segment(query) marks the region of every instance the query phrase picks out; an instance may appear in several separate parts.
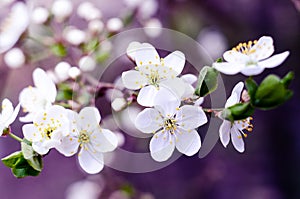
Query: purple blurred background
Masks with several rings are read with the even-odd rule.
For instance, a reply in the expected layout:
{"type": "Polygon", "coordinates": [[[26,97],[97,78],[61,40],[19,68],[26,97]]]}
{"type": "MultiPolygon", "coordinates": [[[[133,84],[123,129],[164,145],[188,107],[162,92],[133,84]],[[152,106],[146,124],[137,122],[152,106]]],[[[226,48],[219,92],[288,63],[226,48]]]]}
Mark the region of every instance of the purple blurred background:
{"type": "MultiPolygon", "coordinates": [[[[130,184],[140,192],[151,193],[155,198],[190,199],[208,198],[215,199],[295,199],[300,198],[300,133],[298,125],[300,121],[300,82],[299,78],[300,32],[300,14],[292,1],[286,0],[229,0],[225,1],[217,0],[160,0],[156,16],[162,21],[163,27],[172,29],[182,32],[195,39],[201,40],[200,34],[204,31],[216,31],[221,34],[228,49],[243,41],[253,40],[265,35],[269,35],[273,37],[277,54],[288,49],[291,53],[287,60],[279,67],[273,70],[267,70],[254,79],[260,81],[271,72],[282,77],[289,71],[293,70],[296,76],[291,86],[294,93],[293,98],[285,104],[274,110],[268,111],[256,111],[254,115],[254,131],[245,139],[246,145],[246,150],[242,155],[235,151],[230,143],[226,150],[219,142],[208,156],[200,160],[196,155],[190,158],[183,156],[169,166],[158,171],[142,174],[135,174],[120,172],[107,167],[103,171],[107,184],[117,187],[120,180],[130,184]]],[[[7,167],[0,163],[0,199],[17,199],[21,198],[40,199],[65,199],[66,190],[71,183],[83,179],[88,175],[80,170],[76,162],[76,157],[66,158],[52,150],[44,160],[44,169],[39,177],[30,177],[23,179],[15,179],[7,167]]],[[[18,94],[23,87],[31,84],[31,68],[24,67],[16,70],[9,70],[5,65],[0,65],[0,89],[1,99],[7,96],[17,103],[18,94]]],[[[19,150],[19,146],[9,138],[1,138],[0,143],[0,154],[1,158],[14,151],[19,150]]],[[[241,74],[234,77],[222,76],[229,95],[232,88],[239,80],[245,79],[241,74]]],[[[120,7],[116,1],[108,1],[102,11],[109,14],[120,7]]],[[[21,136],[21,124],[16,124],[12,127],[20,131],[16,133],[21,136]]],[[[98,198],[109,198],[105,193],[98,198]]]]}

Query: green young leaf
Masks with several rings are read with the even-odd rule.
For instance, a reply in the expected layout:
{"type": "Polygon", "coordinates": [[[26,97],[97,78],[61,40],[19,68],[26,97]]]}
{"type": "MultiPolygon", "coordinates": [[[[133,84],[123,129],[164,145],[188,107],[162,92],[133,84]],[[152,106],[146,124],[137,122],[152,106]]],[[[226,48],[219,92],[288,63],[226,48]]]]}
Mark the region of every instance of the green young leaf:
{"type": "Polygon", "coordinates": [[[245,85],[247,89],[248,93],[250,97],[250,98],[252,105],[255,101],[255,94],[258,87],[257,83],[250,77],[251,78],[249,78],[245,81],[245,85]]]}
{"type": "Polygon", "coordinates": [[[281,81],[282,83],[285,87],[285,88],[289,88],[288,87],[293,79],[294,79],[294,72],[290,71],[292,72],[290,72],[284,77],[283,77],[281,81]]]}
{"type": "Polygon", "coordinates": [[[60,83],[58,86],[58,93],[56,99],[56,101],[68,100],[72,100],[73,96],[73,90],[70,86],[70,85],[64,83],[60,83]]]}
{"type": "Polygon", "coordinates": [[[65,46],[61,43],[57,43],[53,45],[50,47],[51,52],[56,56],[61,57],[65,57],[67,54],[67,50],[65,46]]]}
{"type": "Polygon", "coordinates": [[[286,77],[286,79],[281,80],[280,78],[274,75],[268,75],[259,86],[255,94],[255,101],[253,105],[258,108],[265,110],[271,109],[276,107],[280,105],[292,97],[293,93],[285,87],[287,86],[285,85],[289,84],[291,77],[286,77]]]}
{"type": "Polygon", "coordinates": [[[24,158],[26,159],[28,163],[33,169],[38,171],[42,171],[43,166],[42,159],[41,155],[37,154],[33,149],[32,146],[31,146],[24,142],[21,143],[21,147],[23,154],[24,158]]]}
{"type": "Polygon", "coordinates": [[[200,72],[199,74],[197,88],[196,86],[195,94],[201,97],[203,97],[211,93],[215,90],[216,90],[218,81],[217,79],[219,74],[219,72],[213,68],[208,66],[204,66],[200,72]]]}
{"type": "Polygon", "coordinates": [[[16,164],[21,157],[22,159],[22,155],[23,156],[21,151],[16,151],[18,152],[15,152],[1,159],[4,165],[10,168],[16,167],[15,166],[16,164]]]}
{"type": "Polygon", "coordinates": [[[31,167],[26,159],[22,156],[17,162],[14,168],[12,168],[12,173],[13,173],[15,177],[19,178],[23,178],[29,176],[35,176],[39,175],[40,171],[38,171],[31,167]]]}

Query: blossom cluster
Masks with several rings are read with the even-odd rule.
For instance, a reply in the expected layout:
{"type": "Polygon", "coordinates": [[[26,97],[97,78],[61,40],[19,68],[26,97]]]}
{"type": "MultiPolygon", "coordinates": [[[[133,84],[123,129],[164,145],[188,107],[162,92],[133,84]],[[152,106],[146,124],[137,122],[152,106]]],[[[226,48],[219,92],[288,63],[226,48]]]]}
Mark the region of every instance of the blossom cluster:
{"type": "MultiPolygon", "coordinates": [[[[101,42],[109,35],[116,34],[126,27],[125,22],[116,16],[104,22],[101,11],[92,3],[84,2],[77,6],[76,15],[88,25],[85,31],[68,23],[75,7],[70,0],[55,0],[49,10],[42,6],[34,8],[31,14],[26,4],[21,2],[14,3],[4,29],[0,33],[0,54],[4,56],[4,62],[11,68],[18,68],[29,62],[36,66],[36,56],[26,51],[26,45],[20,45],[25,38],[34,40],[46,49],[46,54],[41,56],[41,60],[47,59],[49,55],[60,58],[52,71],[36,67],[32,73],[33,85],[20,90],[18,105],[14,108],[9,99],[2,100],[2,111],[0,115],[0,136],[9,136],[21,142],[21,152],[16,152],[2,159],[3,163],[10,168],[17,177],[24,177],[30,175],[38,175],[42,168],[42,158],[53,149],[67,157],[78,154],[78,161],[83,170],[90,174],[100,173],[104,166],[104,154],[113,151],[121,144],[113,124],[107,128],[100,127],[101,116],[94,98],[96,92],[106,94],[117,88],[119,96],[110,98],[112,108],[116,113],[134,104],[142,109],[135,118],[134,125],[140,132],[150,135],[150,155],[156,162],[162,162],[170,159],[175,149],[186,156],[192,156],[201,150],[201,127],[209,123],[210,117],[218,117],[222,122],[219,128],[219,139],[225,148],[231,140],[234,148],[241,153],[245,151],[244,139],[253,129],[252,119],[255,109],[269,110],[276,107],[288,100],[293,94],[288,88],[293,76],[291,72],[282,79],[274,75],[269,75],[259,84],[252,78],[267,69],[276,67],[283,63],[289,55],[289,50],[272,56],[274,50],[273,39],[269,36],[263,36],[257,40],[241,43],[232,49],[224,53],[222,58],[201,69],[198,74],[182,74],[186,63],[186,52],[177,50],[162,58],[154,46],[148,43],[130,42],[126,54],[135,65],[131,70],[123,71],[118,84],[100,82],[89,75],[110,53],[112,46],[109,42],[101,42]],[[217,89],[219,73],[234,75],[240,73],[248,77],[245,82],[239,81],[234,87],[230,96],[221,108],[205,108],[204,99],[217,89]],[[33,38],[28,29],[32,24],[50,28],[50,33],[33,38]],[[11,126],[18,116],[21,106],[24,114],[18,118],[24,124],[22,128],[23,138],[16,136],[11,126]],[[62,25],[59,36],[53,29],[52,23],[62,25]],[[65,59],[71,50],[77,59],[65,59]],[[24,170],[24,162],[27,162],[28,169],[24,170]]],[[[152,18],[157,9],[157,2],[153,0],[124,2],[139,18],[139,21],[147,27],[153,23],[160,27],[159,22],[152,18]]],[[[159,36],[159,32],[146,30],[149,37],[159,36]]],[[[28,49],[34,49],[30,44],[28,49]]]]}

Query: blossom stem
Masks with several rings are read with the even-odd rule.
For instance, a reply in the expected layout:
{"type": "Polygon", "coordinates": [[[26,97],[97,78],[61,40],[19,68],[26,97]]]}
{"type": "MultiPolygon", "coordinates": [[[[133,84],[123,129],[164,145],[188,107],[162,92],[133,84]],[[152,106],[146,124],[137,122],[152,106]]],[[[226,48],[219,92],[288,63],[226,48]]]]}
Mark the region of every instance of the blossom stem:
{"type": "Polygon", "coordinates": [[[10,132],[8,135],[12,138],[20,142],[23,142],[23,139],[22,139],[16,135],[10,132]]]}

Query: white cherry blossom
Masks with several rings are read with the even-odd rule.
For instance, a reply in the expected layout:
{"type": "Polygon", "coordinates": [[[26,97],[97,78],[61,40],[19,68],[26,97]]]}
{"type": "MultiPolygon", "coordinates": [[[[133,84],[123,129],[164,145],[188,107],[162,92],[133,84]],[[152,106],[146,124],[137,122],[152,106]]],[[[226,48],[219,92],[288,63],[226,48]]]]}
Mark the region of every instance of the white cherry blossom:
{"type": "Polygon", "coordinates": [[[3,129],[4,130],[10,126],[15,120],[19,112],[20,108],[20,104],[17,105],[15,109],[14,109],[12,104],[10,100],[8,99],[4,99],[2,102],[2,111],[0,115],[0,137],[3,133],[3,129]]]}
{"type": "Polygon", "coordinates": [[[28,10],[26,5],[22,2],[16,2],[12,7],[11,11],[7,17],[1,22],[0,29],[0,54],[8,50],[14,46],[19,39],[20,37],[27,28],[29,24],[30,20],[30,18],[28,10]]]}
{"type": "Polygon", "coordinates": [[[160,58],[156,50],[151,44],[147,43],[142,43],[134,42],[129,45],[127,52],[128,56],[135,61],[136,65],[135,70],[126,71],[122,73],[122,80],[125,87],[132,90],[136,90],[141,89],[139,93],[137,98],[137,102],[141,105],[146,106],[153,106],[153,101],[155,96],[161,87],[166,87],[173,90],[179,97],[183,95],[185,91],[185,85],[183,80],[177,77],[182,71],[184,67],[185,63],[185,57],[183,53],[179,51],[175,51],[170,54],[164,58],[160,58]]]}
{"type": "Polygon", "coordinates": [[[34,118],[33,123],[29,124],[25,124],[22,128],[23,132],[25,138],[31,142],[32,142],[32,146],[35,151],[40,154],[43,155],[49,152],[50,149],[55,147],[61,144],[62,139],[69,134],[69,130],[70,126],[68,118],[66,109],[57,105],[55,105],[48,108],[47,110],[39,112],[34,118]]]}
{"type": "Polygon", "coordinates": [[[33,121],[34,116],[39,112],[45,110],[52,105],[52,104],[55,100],[57,93],[56,87],[51,78],[47,75],[45,71],[39,68],[38,68],[33,71],[33,77],[34,87],[30,86],[26,88],[25,88],[20,92],[19,99],[20,102],[24,112],[28,112],[28,113],[25,117],[21,117],[19,121],[25,122],[29,122],[33,121]]]}
{"type": "Polygon", "coordinates": [[[103,153],[110,152],[116,149],[118,145],[118,139],[114,133],[107,129],[101,128],[99,124],[101,117],[99,111],[94,107],[84,107],[79,113],[79,114],[73,111],[68,111],[68,116],[71,123],[71,127],[70,132],[66,137],[62,139],[62,144],[56,147],[58,151],[66,156],[72,156],[77,152],[79,147],[81,148],[78,154],[79,163],[83,170],[90,174],[95,174],[99,172],[103,169],[104,165],[103,158],[103,153]]]}
{"type": "Polygon", "coordinates": [[[153,159],[160,162],[169,159],[175,148],[180,152],[188,156],[191,156],[198,152],[201,146],[201,142],[200,137],[196,130],[198,127],[207,123],[207,118],[204,112],[200,107],[189,105],[180,106],[180,100],[171,92],[167,89],[161,89],[155,98],[154,103],[155,104],[154,108],[147,108],[138,114],[135,122],[135,126],[144,133],[152,133],[154,134],[150,142],[150,151],[153,159]]]}
{"type": "Polygon", "coordinates": [[[278,66],[289,56],[289,50],[282,53],[271,56],[274,52],[273,39],[268,36],[262,36],[259,40],[254,42],[250,41],[247,43],[241,43],[237,46],[231,50],[227,51],[223,54],[224,60],[227,62],[218,63],[214,63],[213,66],[215,68],[219,71],[223,73],[228,75],[232,75],[236,74],[240,72],[247,76],[257,75],[263,72],[264,68],[273,68],[278,66]]]}
{"type": "MultiPolygon", "coordinates": [[[[224,120],[220,127],[219,131],[220,139],[224,147],[226,147],[230,140],[230,136],[233,145],[236,150],[242,153],[245,149],[244,144],[242,137],[247,137],[247,134],[242,131],[246,130],[250,132],[252,131],[253,126],[250,122],[252,119],[252,117],[245,118],[247,119],[232,122],[227,120],[224,120]]],[[[244,86],[244,82],[240,82],[233,88],[231,96],[227,99],[225,106],[225,108],[232,106],[240,102],[241,94],[244,86]]]]}

